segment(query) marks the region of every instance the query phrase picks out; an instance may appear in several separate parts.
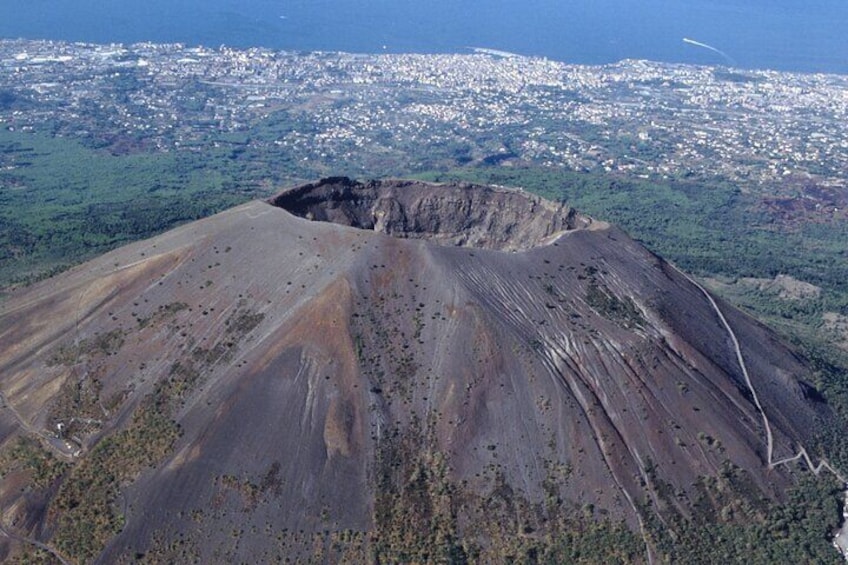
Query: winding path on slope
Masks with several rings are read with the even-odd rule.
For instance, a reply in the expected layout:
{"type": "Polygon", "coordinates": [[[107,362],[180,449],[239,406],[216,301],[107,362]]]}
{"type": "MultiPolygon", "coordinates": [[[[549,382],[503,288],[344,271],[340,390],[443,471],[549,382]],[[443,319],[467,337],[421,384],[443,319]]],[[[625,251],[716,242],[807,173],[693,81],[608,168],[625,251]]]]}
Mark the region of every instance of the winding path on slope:
{"type": "Polygon", "coordinates": [[[799,452],[794,456],[785,458],[775,461],[773,457],[773,435],[770,423],[766,413],[760,401],[747,368],[737,336],[713,297],[702,285],[673,265],[672,266],[675,270],[698,288],[704,295],[719,318],[727,332],[733,344],[737,359],[747,386],[752,396],[755,405],[761,415],[766,436],[767,450],[767,464],[769,469],[785,464],[800,460],[804,460],[811,472],[818,476],[823,469],[829,471],[844,484],[848,483],[843,475],[824,459],[819,460],[818,466],[814,464],[805,447],[801,446],[799,452]]]}
{"type": "Polygon", "coordinates": [[[704,294],[721,321],[732,341],[738,362],[754,402],[762,417],[767,443],[767,464],[769,469],[796,461],[803,460],[812,473],[818,477],[822,470],[830,471],[845,487],[845,502],[843,508],[843,523],[841,529],[837,531],[832,541],[833,546],[848,560],[848,543],[841,536],[848,536],[848,482],[843,475],[822,457],[816,466],[803,444],[796,455],[775,461],[773,457],[773,436],[769,420],[763,408],[751,379],[736,335],[729,323],[711,294],[699,283],[672,264],[671,267],[691,282],[704,294]]]}

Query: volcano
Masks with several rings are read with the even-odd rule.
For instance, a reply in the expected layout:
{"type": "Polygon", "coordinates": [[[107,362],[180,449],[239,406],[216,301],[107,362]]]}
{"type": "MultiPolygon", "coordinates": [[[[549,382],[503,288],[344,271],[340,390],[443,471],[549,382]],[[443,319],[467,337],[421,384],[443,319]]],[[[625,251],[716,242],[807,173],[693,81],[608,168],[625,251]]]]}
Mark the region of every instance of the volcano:
{"type": "Polygon", "coordinates": [[[723,497],[731,491],[759,504],[778,499],[799,480],[800,466],[779,463],[813,447],[816,431],[833,423],[830,408],[810,382],[810,370],[765,327],[731,307],[615,227],[519,190],[471,185],[333,178],[287,190],[268,201],[251,202],[114,251],[13,295],[3,304],[0,322],[0,458],[4,470],[0,490],[0,559],[35,553],[62,562],[190,562],[252,561],[391,562],[540,560],[589,543],[606,545],[606,561],[651,562],[658,558],[654,528],[673,519],[699,520],[732,507],[723,497]]]}

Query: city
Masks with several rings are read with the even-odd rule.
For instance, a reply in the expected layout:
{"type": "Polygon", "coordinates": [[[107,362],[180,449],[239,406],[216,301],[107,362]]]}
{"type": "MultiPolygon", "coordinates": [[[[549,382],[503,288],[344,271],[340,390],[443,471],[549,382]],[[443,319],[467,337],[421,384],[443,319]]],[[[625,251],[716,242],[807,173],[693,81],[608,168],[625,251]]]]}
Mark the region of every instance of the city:
{"type": "Polygon", "coordinates": [[[360,55],[341,53],[298,53],[150,44],[98,45],[48,41],[0,40],[0,127],[17,131],[45,131],[54,135],[80,137],[112,151],[175,151],[238,143],[331,173],[336,168],[352,174],[395,174],[437,167],[445,162],[532,163],[574,170],[618,171],[647,178],[704,176],[744,184],[751,190],[763,189],[773,196],[794,196],[802,185],[831,190],[846,187],[848,164],[848,77],[692,66],[629,60],[606,66],[575,66],[539,58],[525,58],[481,49],[472,54],[436,55],[360,55]]]}

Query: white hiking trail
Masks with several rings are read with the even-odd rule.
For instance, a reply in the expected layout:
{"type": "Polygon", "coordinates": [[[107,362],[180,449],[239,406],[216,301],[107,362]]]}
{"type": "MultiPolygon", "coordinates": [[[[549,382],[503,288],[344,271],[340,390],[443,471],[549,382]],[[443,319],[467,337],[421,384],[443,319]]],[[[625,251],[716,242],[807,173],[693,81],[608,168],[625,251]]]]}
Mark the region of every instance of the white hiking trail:
{"type": "Polygon", "coordinates": [[[804,446],[800,444],[800,449],[796,455],[775,461],[773,457],[773,435],[768,417],[760,401],[747,369],[738,339],[729,323],[711,294],[699,283],[681,271],[676,266],[671,265],[676,271],[687,279],[703,293],[718,316],[732,341],[738,362],[754,403],[762,418],[766,437],[767,449],[767,463],[768,469],[802,460],[806,463],[807,467],[815,476],[819,476],[823,469],[833,474],[844,485],[846,496],[843,513],[843,523],[841,528],[835,535],[833,542],[834,547],[848,560],[848,543],[842,541],[841,536],[848,535],[848,482],[842,474],[823,458],[815,464],[804,446]]]}
{"type": "Polygon", "coordinates": [[[737,360],[754,403],[762,418],[766,437],[767,457],[767,464],[769,469],[803,459],[811,472],[818,476],[822,469],[826,469],[842,482],[846,484],[846,480],[841,473],[834,468],[825,460],[821,459],[818,465],[814,464],[806,449],[801,445],[799,452],[794,456],[775,461],[773,455],[773,435],[770,423],[766,413],[761,403],[748,371],[737,336],[711,294],[699,283],[672,265],[675,270],[686,278],[702,292],[721,321],[731,340],[736,354],[737,360]]]}

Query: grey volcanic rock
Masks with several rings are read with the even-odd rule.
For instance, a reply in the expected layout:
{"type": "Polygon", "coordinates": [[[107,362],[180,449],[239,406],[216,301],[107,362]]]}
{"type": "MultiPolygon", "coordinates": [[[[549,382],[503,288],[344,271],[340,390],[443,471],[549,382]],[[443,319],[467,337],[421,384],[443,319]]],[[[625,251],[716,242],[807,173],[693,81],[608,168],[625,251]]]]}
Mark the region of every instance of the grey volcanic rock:
{"type": "Polygon", "coordinates": [[[591,219],[579,215],[570,207],[552,203],[536,196],[512,190],[455,183],[449,187],[413,181],[373,181],[362,183],[341,177],[325,179],[319,183],[306,185],[288,190],[273,198],[270,202],[298,216],[317,221],[329,222],[378,232],[403,238],[423,239],[444,245],[484,248],[507,251],[526,250],[545,243],[565,231],[589,226],[591,219]]]}
{"type": "MultiPolygon", "coordinates": [[[[729,334],[704,294],[687,278],[615,228],[520,192],[463,185],[433,185],[402,181],[360,183],[331,179],[286,191],[269,202],[257,201],[119,249],[15,295],[2,305],[0,324],[0,451],[8,468],[0,483],[0,515],[15,537],[1,541],[0,556],[41,542],[71,561],[164,560],[174,562],[267,561],[277,557],[347,561],[447,560],[470,554],[483,561],[505,559],[522,540],[543,544],[585,513],[625,524],[637,534],[648,515],[691,514],[703,500],[703,480],[738,467],[755,496],[776,499],[794,480],[789,467],[768,468],[764,423],[744,379],[729,334]]],[[[830,422],[830,411],[808,384],[809,371],[761,325],[718,301],[738,337],[773,433],[775,457],[787,457],[812,444],[815,429],[830,422]]]]}

